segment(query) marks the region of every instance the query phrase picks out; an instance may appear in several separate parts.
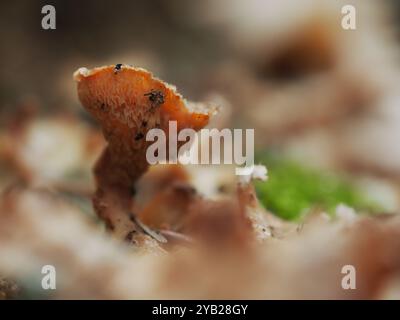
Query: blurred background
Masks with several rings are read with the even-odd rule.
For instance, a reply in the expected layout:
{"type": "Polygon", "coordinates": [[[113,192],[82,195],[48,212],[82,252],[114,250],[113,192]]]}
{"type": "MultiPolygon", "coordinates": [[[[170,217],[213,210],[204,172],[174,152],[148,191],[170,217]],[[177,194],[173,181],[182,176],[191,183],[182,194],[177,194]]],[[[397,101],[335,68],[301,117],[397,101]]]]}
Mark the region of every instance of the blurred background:
{"type": "MultiPolygon", "coordinates": [[[[168,0],[137,1],[119,0],[53,1],[19,0],[0,2],[1,59],[3,66],[0,70],[0,192],[21,184],[28,187],[0,198],[0,298],[18,297],[18,284],[25,288],[21,297],[47,298],[39,286],[41,273],[37,267],[53,261],[66,280],[58,296],[64,298],[223,297],[265,297],[325,298],[352,297],[339,288],[339,267],[351,263],[357,266],[357,291],[353,296],[363,298],[380,297],[376,293],[384,281],[400,293],[398,228],[394,221],[400,211],[400,62],[399,58],[400,2],[393,0],[168,0]],[[226,264],[221,254],[181,264],[179,259],[169,265],[156,259],[142,263],[123,246],[103,237],[104,226],[94,213],[91,200],[94,190],[92,167],[105,145],[100,128],[83,109],[78,99],[72,73],[80,67],[92,67],[119,63],[143,67],[172,85],[187,99],[214,103],[222,107],[209,126],[219,128],[255,128],[256,160],[268,167],[268,181],[254,184],[263,209],[253,208],[265,221],[257,228],[268,241],[268,250],[255,252],[251,261],[247,249],[240,251],[235,243],[232,251],[239,256],[226,264]],[[41,9],[48,3],[56,8],[56,30],[43,30],[41,9]],[[342,25],[342,6],[351,4],[356,8],[356,30],[343,30],[342,25]],[[350,229],[348,223],[358,213],[382,214],[358,225],[350,229]],[[318,232],[301,234],[311,212],[316,214],[318,232]],[[319,225],[319,219],[345,222],[343,230],[335,224],[319,225]],[[90,229],[84,217],[93,222],[97,233],[90,229]],[[160,294],[158,282],[166,286],[160,294]],[[60,198],[74,207],[65,207],[60,198]]],[[[222,165],[194,169],[199,179],[192,184],[199,193],[208,197],[236,193],[236,181],[222,165]]],[[[153,194],[145,189],[134,199],[151,202],[153,194]]],[[[156,170],[150,171],[150,179],[171,181],[156,170]]],[[[155,211],[166,209],[155,203],[155,211]]],[[[137,248],[128,243],[134,253],[137,248]]]]}
{"type": "Polygon", "coordinates": [[[277,170],[271,170],[270,187],[259,186],[259,192],[271,210],[287,218],[297,217],[302,210],[317,202],[331,207],[342,201],[361,208],[378,208],[386,212],[395,212],[399,207],[398,180],[400,172],[400,149],[397,145],[400,137],[399,44],[399,3],[395,1],[264,0],[148,1],[21,1],[1,2],[0,18],[2,38],[0,79],[1,185],[6,186],[16,176],[37,183],[83,176],[90,180],[90,168],[102,147],[102,137],[79,104],[72,74],[78,67],[92,67],[108,64],[124,63],[146,68],[162,79],[177,86],[179,92],[189,99],[215,102],[223,107],[211,126],[255,129],[258,160],[277,170]],[[56,7],[56,30],[42,30],[41,25],[41,7],[50,3],[56,7]],[[356,7],[356,30],[343,30],[341,7],[350,3],[356,7]],[[350,179],[363,196],[336,180],[336,175],[350,179]],[[335,178],[320,176],[321,172],[335,174],[335,178]]]}

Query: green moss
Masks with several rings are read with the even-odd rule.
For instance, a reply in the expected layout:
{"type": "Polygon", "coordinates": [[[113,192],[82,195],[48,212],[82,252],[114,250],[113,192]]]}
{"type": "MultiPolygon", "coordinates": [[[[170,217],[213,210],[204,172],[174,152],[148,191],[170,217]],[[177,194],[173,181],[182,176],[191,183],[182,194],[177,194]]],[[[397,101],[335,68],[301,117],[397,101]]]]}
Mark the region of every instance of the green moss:
{"type": "Polygon", "coordinates": [[[265,182],[256,182],[256,190],[263,205],[277,215],[285,219],[293,220],[301,218],[308,210],[315,208],[320,208],[332,214],[335,208],[338,204],[343,203],[356,209],[372,212],[378,210],[378,206],[370,201],[354,186],[345,179],[335,175],[309,168],[288,160],[264,155],[259,158],[260,162],[267,166],[269,179],[265,182]]]}

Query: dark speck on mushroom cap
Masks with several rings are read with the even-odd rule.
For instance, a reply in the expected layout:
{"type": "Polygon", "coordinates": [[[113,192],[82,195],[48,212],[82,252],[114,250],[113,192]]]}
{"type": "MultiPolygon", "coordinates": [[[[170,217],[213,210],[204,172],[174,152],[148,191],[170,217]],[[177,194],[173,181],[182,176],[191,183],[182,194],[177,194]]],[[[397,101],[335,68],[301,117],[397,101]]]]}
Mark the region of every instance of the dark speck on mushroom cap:
{"type": "Polygon", "coordinates": [[[122,65],[123,64],[119,63],[115,65],[114,69],[114,73],[116,73],[121,70],[122,66],[122,65]]]}

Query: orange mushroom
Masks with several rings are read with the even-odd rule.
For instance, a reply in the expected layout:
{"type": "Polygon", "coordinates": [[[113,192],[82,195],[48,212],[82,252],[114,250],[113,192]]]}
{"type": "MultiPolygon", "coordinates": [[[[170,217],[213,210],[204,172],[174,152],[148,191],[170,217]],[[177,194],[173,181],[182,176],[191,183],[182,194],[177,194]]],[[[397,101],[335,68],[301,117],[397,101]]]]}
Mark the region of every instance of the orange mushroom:
{"type": "Polygon", "coordinates": [[[150,129],[158,128],[168,132],[169,121],[177,121],[178,132],[186,128],[198,130],[208,124],[211,110],[203,105],[190,103],[183,99],[174,87],[152,76],[152,74],[144,69],[119,64],[115,66],[108,66],[92,69],[80,68],[74,74],[74,78],[77,82],[78,96],[85,109],[99,122],[108,143],[94,170],[97,188],[93,201],[95,209],[99,216],[106,221],[107,225],[119,239],[128,238],[129,242],[134,242],[140,245],[145,241],[149,240],[149,236],[137,222],[132,194],[135,182],[147,169],[149,165],[146,159],[146,148],[151,144],[145,138],[146,134],[150,129]]]}

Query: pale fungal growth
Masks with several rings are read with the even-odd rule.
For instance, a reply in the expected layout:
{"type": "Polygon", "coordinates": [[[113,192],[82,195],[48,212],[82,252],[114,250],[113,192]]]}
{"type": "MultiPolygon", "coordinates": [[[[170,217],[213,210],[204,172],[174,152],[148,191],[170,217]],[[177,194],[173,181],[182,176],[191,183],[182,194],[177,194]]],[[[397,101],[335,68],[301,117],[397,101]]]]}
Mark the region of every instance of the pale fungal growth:
{"type": "Polygon", "coordinates": [[[267,176],[267,168],[263,165],[255,165],[253,169],[253,171],[251,177],[252,179],[257,180],[266,181],[268,177],[267,176]]]}
{"type": "Polygon", "coordinates": [[[242,183],[249,183],[253,180],[258,180],[265,181],[268,179],[267,172],[268,174],[267,168],[263,165],[254,165],[252,168],[251,173],[247,175],[239,176],[239,181],[242,183]]]}
{"type": "Polygon", "coordinates": [[[89,71],[86,67],[82,67],[78,69],[74,74],[74,78],[76,79],[80,76],[84,76],[85,77],[89,75],[89,71]]]}
{"type": "Polygon", "coordinates": [[[344,204],[340,204],[336,207],[335,211],[336,217],[342,221],[350,223],[356,220],[357,219],[357,215],[354,209],[344,204]]]}

